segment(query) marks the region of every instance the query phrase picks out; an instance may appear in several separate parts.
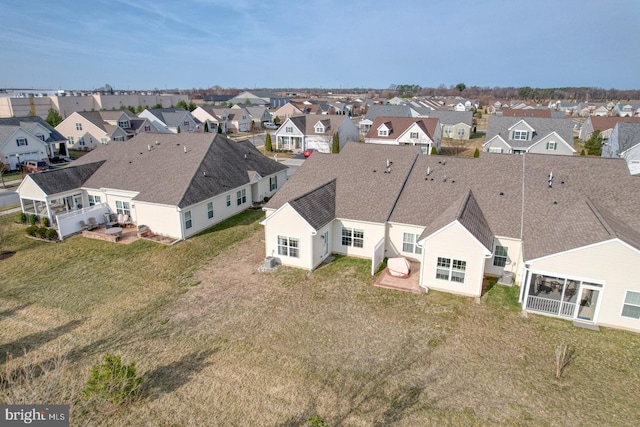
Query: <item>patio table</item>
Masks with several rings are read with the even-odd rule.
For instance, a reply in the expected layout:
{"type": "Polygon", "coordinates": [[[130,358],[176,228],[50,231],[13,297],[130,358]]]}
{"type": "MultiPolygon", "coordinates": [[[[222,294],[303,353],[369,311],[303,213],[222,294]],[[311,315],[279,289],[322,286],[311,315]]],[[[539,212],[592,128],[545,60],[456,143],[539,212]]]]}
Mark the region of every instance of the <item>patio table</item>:
{"type": "Polygon", "coordinates": [[[122,228],[118,227],[112,227],[105,230],[106,234],[113,236],[114,236],[117,238],[121,238],[122,234],[122,228]]]}

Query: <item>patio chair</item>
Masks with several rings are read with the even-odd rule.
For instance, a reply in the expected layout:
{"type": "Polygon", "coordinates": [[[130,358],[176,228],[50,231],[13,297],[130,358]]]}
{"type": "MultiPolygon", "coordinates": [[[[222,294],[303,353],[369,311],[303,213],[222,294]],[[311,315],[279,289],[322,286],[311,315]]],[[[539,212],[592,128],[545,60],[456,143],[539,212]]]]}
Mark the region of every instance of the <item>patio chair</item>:
{"type": "Polygon", "coordinates": [[[118,214],[117,217],[117,222],[121,227],[124,226],[124,215],[122,214],[118,214]]]}
{"type": "Polygon", "coordinates": [[[79,222],[82,228],[82,230],[87,230],[89,229],[89,225],[87,223],[86,224],[84,220],[80,220],[79,222]]]}
{"type": "Polygon", "coordinates": [[[99,225],[94,217],[90,217],[89,219],[88,217],[89,225],[89,230],[95,229],[100,227],[100,225],[99,225]]]}

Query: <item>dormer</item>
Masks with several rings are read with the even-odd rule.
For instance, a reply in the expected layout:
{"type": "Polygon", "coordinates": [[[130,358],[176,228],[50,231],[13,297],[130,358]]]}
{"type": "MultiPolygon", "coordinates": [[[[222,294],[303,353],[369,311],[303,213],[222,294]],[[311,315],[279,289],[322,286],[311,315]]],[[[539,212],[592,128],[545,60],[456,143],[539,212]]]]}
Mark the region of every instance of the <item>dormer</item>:
{"type": "Polygon", "coordinates": [[[382,124],[377,128],[378,136],[381,137],[385,137],[389,136],[392,130],[392,127],[391,122],[386,122],[382,124]]]}
{"type": "Polygon", "coordinates": [[[118,126],[124,129],[127,129],[131,127],[130,121],[128,117],[127,116],[123,114],[118,120],[118,126]]]}
{"type": "Polygon", "coordinates": [[[330,122],[327,120],[323,120],[325,121],[318,121],[314,126],[314,130],[316,134],[321,134],[325,133],[329,130],[330,126],[330,122]]]}
{"type": "Polygon", "coordinates": [[[535,130],[524,120],[520,120],[515,124],[508,129],[509,133],[508,139],[512,140],[523,141],[531,141],[533,137],[535,130]]]}

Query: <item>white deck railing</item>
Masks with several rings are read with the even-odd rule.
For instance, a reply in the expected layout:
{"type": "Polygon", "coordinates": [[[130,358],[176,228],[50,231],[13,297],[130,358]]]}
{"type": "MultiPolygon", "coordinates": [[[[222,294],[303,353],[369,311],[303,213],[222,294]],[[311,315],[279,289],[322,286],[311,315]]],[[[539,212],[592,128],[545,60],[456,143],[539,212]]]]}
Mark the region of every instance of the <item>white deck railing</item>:
{"type": "Polygon", "coordinates": [[[576,303],[564,302],[558,300],[538,297],[529,295],[527,299],[526,309],[564,317],[573,317],[575,311],[576,303]]]}

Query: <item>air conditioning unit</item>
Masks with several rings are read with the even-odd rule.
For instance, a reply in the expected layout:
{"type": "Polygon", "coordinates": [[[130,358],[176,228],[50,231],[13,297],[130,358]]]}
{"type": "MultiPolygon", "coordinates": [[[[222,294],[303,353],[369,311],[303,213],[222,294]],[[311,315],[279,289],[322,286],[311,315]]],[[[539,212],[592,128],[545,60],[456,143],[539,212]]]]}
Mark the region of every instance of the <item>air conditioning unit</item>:
{"type": "Polygon", "coordinates": [[[277,264],[277,260],[276,258],[271,256],[267,256],[264,261],[264,268],[267,269],[271,269],[275,268],[277,264]]]}

